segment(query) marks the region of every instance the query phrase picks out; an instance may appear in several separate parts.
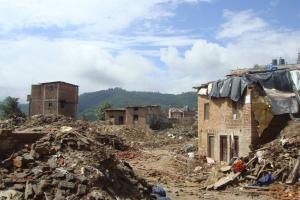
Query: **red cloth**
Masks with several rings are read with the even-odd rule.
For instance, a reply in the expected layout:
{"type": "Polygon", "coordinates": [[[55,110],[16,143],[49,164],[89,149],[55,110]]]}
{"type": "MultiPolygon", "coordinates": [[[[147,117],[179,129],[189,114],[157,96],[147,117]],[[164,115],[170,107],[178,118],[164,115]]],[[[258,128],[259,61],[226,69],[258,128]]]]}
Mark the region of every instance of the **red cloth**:
{"type": "Polygon", "coordinates": [[[245,170],[245,165],[243,161],[239,159],[238,159],[236,160],[235,160],[232,166],[234,172],[236,173],[237,172],[241,172],[245,170]]]}

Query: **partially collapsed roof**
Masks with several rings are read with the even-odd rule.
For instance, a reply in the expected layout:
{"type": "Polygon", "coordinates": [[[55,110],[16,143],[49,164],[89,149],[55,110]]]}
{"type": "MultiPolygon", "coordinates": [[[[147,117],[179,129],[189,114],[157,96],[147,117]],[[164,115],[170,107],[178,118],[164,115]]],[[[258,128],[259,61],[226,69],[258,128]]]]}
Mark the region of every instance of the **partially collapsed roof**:
{"type": "Polygon", "coordinates": [[[271,102],[272,110],[273,114],[277,115],[287,113],[297,113],[298,111],[297,95],[300,88],[300,68],[287,68],[285,69],[278,69],[270,71],[258,71],[252,72],[248,70],[248,71],[242,73],[229,75],[226,79],[216,81],[201,85],[202,86],[196,87],[199,95],[205,95],[216,98],[227,97],[236,102],[240,100],[244,93],[244,91],[247,86],[256,84],[260,86],[264,91],[271,102]]]}

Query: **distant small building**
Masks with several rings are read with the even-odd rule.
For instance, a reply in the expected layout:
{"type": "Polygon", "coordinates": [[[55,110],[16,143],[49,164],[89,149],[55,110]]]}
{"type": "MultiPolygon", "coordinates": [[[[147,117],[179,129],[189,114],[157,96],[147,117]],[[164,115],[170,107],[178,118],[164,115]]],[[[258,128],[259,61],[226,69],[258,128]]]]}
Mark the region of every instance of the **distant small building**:
{"type": "Polygon", "coordinates": [[[59,115],[63,115],[71,117],[75,117],[76,115],[78,100],[78,87],[79,86],[64,82],[59,81],[55,82],[50,82],[33,85],[31,89],[31,94],[27,96],[27,101],[29,101],[29,116],[40,114],[45,115],[50,114],[59,115]]]}
{"type": "Polygon", "coordinates": [[[130,106],[123,108],[114,108],[106,109],[105,112],[105,120],[110,120],[113,124],[118,125],[126,124],[127,125],[140,125],[142,126],[149,125],[153,122],[152,121],[157,119],[162,115],[161,111],[160,106],[154,105],[150,105],[146,106],[130,106]]]}
{"type": "Polygon", "coordinates": [[[169,108],[168,114],[168,118],[177,120],[177,122],[182,123],[193,123],[195,121],[195,117],[196,113],[195,111],[189,111],[187,107],[183,107],[185,108],[169,108]]]}
{"type": "Polygon", "coordinates": [[[108,108],[110,109],[105,109],[105,120],[111,120],[109,121],[113,123],[111,124],[119,125],[123,125],[125,123],[126,115],[126,109],[124,108],[108,108]]]}

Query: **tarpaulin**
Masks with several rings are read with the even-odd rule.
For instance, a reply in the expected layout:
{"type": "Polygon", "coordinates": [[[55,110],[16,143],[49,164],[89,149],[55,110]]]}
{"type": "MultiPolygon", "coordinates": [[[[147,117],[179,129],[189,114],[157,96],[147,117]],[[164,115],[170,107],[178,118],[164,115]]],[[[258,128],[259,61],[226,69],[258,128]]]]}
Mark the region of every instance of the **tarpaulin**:
{"type": "Polygon", "coordinates": [[[209,84],[208,93],[209,96],[218,98],[221,97],[228,97],[236,102],[240,100],[243,95],[245,89],[248,85],[253,84],[258,84],[263,88],[271,102],[272,112],[276,115],[288,113],[298,113],[298,105],[295,96],[286,96],[285,93],[293,93],[293,87],[299,90],[300,86],[300,71],[298,70],[291,71],[285,70],[279,70],[277,71],[273,71],[260,73],[246,74],[240,76],[236,76],[230,77],[224,80],[219,80],[209,84]],[[268,92],[272,89],[278,91],[275,96],[273,92],[268,92]]]}
{"type": "Polygon", "coordinates": [[[290,71],[291,78],[294,84],[296,89],[299,90],[300,90],[300,71],[298,70],[292,70],[294,71],[290,71]]]}
{"type": "Polygon", "coordinates": [[[265,88],[264,90],[266,93],[268,97],[271,102],[272,108],[272,113],[276,115],[286,113],[297,113],[298,111],[298,105],[297,100],[294,93],[288,92],[283,92],[273,89],[269,89],[265,88]]]}

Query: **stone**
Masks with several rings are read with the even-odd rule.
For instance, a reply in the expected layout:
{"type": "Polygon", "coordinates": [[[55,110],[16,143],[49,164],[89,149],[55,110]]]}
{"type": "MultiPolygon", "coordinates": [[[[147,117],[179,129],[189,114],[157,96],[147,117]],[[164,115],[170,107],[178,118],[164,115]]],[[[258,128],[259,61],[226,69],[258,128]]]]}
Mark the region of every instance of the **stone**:
{"type": "Polygon", "coordinates": [[[43,172],[42,169],[38,168],[40,167],[35,167],[37,168],[34,168],[31,170],[32,172],[35,176],[39,176],[42,175],[43,172]]]}
{"type": "Polygon", "coordinates": [[[53,169],[57,167],[57,162],[55,157],[50,157],[52,158],[48,159],[47,163],[49,166],[49,167],[53,169]]]}
{"type": "Polygon", "coordinates": [[[23,193],[12,189],[7,190],[1,191],[0,192],[0,199],[8,199],[6,200],[12,199],[10,200],[17,199],[22,199],[22,197],[23,193]]]}
{"type": "Polygon", "coordinates": [[[37,189],[36,193],[39,194],[41,193],[51,186],[52,186],[51,182],[48,180],[42,180],[38,183],[37,188],[37,189]]]}
{"type": "Polygon", "coordinates": [[[79,184],[77,188],[77,195],[81,196],[86,194],[87,190],[87,186],[85,185],[79,184]]]}
{"type": "Polygon", "coordinates": [[[66,181],[61,181],[58,186],[58,188],[63,189],[75,189],[75,183],[70,182],[66,181]]]}
{"type": "Polygon", "coordinates": [[[81,182],[79,183],[86,184],[88,183],[88,180],[85,176],[81,175],[76,177],[78,178],[77,179],[81,182]]]}
{"type": "Polygon", "coordinates": [[[196,168],[195,166],[194,172],[197,173],[201,171],[202,171],[203,167],[199,166],[197,166],[196,168]]]}
{"type": "Polygon", "coordinates": [[[220,166],[220,171],[224,173],[224,172],[228,172],[231,171],[231,166],[222,166],[221,168],[220,166]]]}
{"type": "Polygon", "coordinates": [[[24,155],[23,153],[23,158],[25,163],[27,164],[34,161],[34,157],[29,153],[25,153],[24,155]]]}
{"type": "Polygon", "coordinates": [[[76,178],[73,174],[69,173],[66,175],[66,180],[69,181],[74,181],[76,178]]]}
{"type": "Polygon", "coordinates": [[[1,183],[0,186],[0,190],[2,190],[6,188],[4,183],[1,183]]]}
{"type": "Polygon", "coordinates": [[[4,178],[6,179],[2,179],[2,181],[6,187],[12,186],[14,182],[13,181],[13,180],[9,178],[4,178]]]}
{"type": "Polygon", "coordinates": [[[91,192],[88,196],[89,199],[101,200],[106,198],[105,197],[102,192],[103,191],[95,190],[91,192]]]}
{"type": "Polygon", "coordinates": [[[25,187],[23,184],[14,184],[13,189],[19,191],[24,191],[25,187]]]}
{"type": "Polygon", "coordinates": [[[44,192],[44,196],[45,200],[53,200],[54,197],[53,196],[50,192],[44,192]]]}
{"type": "Polygon", "coordinates": [[[186,153],[192,152],[196,151],[196,146],[193,144],[187,144],[183,145],[183,146],[181,150],[186,153]]]}
{"type": "Polygon", "coordinates": [[[24,196],[25,200],[32,198],[34,194],[33,189],[33,185],[27,181],[26,184],[24,196]]]}
{"type": "Polygon", "coordinates": [[[14,173],[14,175],[16,178],[17,179],[23,179],[28,175],[25,173],[20,172],[22,173],[14,173]]]}
{"type": "Polygon", "coordinates": [[[65,191],[60,189],[56,189],[54,200],[65,200],[65,191]]]}
{"type": "Polygon", "coordinates": [[[49,142],[45,142],[45,143],[40,144],[37,146],[35,146],[35,149],[34,149],[36,153],[38,153],[40,155],[49,155],[50,153],[50,147],[49,149],[50,144],[49,142]]]}
{"type": "Polygon", "coordinates": [[[13,159],[13,166],[18,167],[16,168],[21,168],[23,165],[23,157],[19,156],[17,156],[17,157],[13,159]]]}

